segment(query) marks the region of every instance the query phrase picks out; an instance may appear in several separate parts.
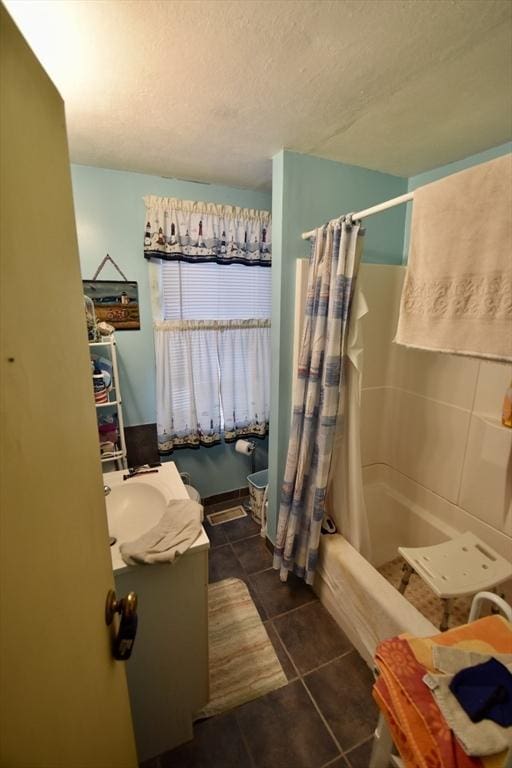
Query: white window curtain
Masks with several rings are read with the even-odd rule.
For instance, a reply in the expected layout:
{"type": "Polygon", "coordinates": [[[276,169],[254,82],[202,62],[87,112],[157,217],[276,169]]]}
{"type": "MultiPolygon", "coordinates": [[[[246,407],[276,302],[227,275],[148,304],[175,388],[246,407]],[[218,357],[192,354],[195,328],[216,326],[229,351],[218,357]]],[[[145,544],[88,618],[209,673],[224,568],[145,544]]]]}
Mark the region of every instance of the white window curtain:
{"type": "Polygon", "coordinates": [[[219,335],[218,344],[219,364],[221,373],[220,390],[224,421],[224,436],[226,441],[234,440],[242,436],[263,436],[267,433],[270,402],[270,332],[269,321],[249,321],[227,329],[226,327],[219,335]]]}
{"type": "MultiPolygon", "coordinates": [[[[160,453],[165,454],[181,447],[210,446],[224,440],[228,442],[243,436],[263,437],[267,433],[270,405],[270,346],[271,272],[268,260],[263,267],[253,263],[250,267],[237,262],[221,263],[216,259],[191,262],[187,259],[157,257],[152,254],[150,258],[150,271],[156,354],[157,406],[157,428],[160,453]]],[[[270,219],[266,223],[270,232],[270,219]]]]}

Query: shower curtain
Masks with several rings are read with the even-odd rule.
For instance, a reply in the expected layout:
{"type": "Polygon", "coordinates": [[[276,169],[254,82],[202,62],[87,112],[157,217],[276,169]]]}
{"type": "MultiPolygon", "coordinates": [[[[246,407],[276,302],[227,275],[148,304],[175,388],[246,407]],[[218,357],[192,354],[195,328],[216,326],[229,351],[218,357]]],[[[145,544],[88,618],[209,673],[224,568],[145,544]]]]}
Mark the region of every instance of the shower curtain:
{"type": "Polygon", "coordinates": [[[310,264],[304,326],[300,350],[289,445],[281,497],[273,568],[279,569],[283,582],[291,571],[312,585],[317,564],[322,519],[324,515],[330,467],[336,433],[344,427],[337,419],[343,420],[343,389],[346,385],[348,328],[351,306],[362,249],[362,230],[359,222],[352,222],[349,217],[317,229],[313,243],[310,264]]]}
{"type": "Polygon", "coordinates": [[[371,547],[369,526],[364,496],[361,453],[360,412],[361,385],[363,361],[363,344],[361,320],[368,312],[368,307],[358,279],[351,307],[347,342],[345,386],[340,388],[340,397],[338,409],[338,426],[335,438],[327,491],[326,510],[346,540],[367,560],[371,560],[371,547]]]}

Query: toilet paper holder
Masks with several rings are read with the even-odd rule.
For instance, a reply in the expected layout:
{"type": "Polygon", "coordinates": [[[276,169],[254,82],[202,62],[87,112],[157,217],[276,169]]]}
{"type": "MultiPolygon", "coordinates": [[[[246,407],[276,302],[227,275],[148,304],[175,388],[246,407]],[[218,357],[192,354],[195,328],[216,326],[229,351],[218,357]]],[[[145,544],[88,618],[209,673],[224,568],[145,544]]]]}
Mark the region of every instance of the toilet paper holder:
{"type": "Polygon", "coordinates": [[[235,451],[251,457],[251,472],[254,473],[255,471],[255,465],[256,443],[251,440],[238,439],[235,444],[235,451]]]}

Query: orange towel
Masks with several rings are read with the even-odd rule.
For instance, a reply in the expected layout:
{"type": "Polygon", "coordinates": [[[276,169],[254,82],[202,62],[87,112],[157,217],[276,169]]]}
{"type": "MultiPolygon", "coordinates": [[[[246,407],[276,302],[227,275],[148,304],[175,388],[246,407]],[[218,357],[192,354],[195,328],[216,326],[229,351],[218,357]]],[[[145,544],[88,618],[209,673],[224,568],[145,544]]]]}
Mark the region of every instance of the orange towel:
{"type": "Polygon", "coordinates": [[[386,717],[394,742],[407,768],[501,768],[505,765],[506,753],[480,759],[466,755],[445,722],[429,689],[422,681],[425,671],[435,671],[432,659],[432,644],[453,646],[483,653],[512,653],[512,625],[500,616],[491,616],[435,636],[431,638],[417,638],[405,635],[382,642],[377,648],[375,661],[380,675],[374,686],[373,695],[379,707],[386,717]]]}

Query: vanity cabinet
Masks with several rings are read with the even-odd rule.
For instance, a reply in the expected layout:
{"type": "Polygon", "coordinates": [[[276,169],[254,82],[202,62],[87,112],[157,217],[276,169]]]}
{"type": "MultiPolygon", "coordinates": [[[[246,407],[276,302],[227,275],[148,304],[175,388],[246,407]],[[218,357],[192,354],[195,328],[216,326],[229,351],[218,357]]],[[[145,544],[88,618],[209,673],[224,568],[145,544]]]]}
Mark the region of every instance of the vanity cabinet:
{"type": "Polygon", "coordinates": [[[138,626],[132,656],[125,662],[139,762],[149,760],[193,738],[193,716],[206,705],[209,696],[208,619],[208,559],[209,541],[204,528],[189,549],[172,563],[130,566],[123,561],[119,549],[121,542],[134,539],[148,528],[152,527],[161,515],[160,503],[166,504],[166,500],[189,500],[188,494],[174,462],[166,462],[153,474],[134,476],[125,482],[123,470],[104,474],[104,482],[110,489],[106,502],[109,533],[115,540],[110,549],[117,596],[122,597],[133,591],[138,595],[138,626]]]}
{"type": "Polygon", "coordinates": [[[91,364],[91,372],[95,394],[95,405],[96,405],[101,462],[105,464],[113,463],[119,469],[127,467],[126,450],[121,390],[120,386],[117,357],[117,345],[113,334],[100,341],[89,343],[91,362],[102,375],[95,375],[91,364]]]}
{"type": "Polygon", "coordinates": [[[122,596],[133,590],[138,596],[138,629],[132,656],[125,664],[139,761],[144,762],[193,738],[193,715],[206,705],[209,697],[208,630],[208,540],[204,531],[198,541],[176,563],[145,566],[137,566],[119,570],[114,574],[117,594],[122,596]]]}

